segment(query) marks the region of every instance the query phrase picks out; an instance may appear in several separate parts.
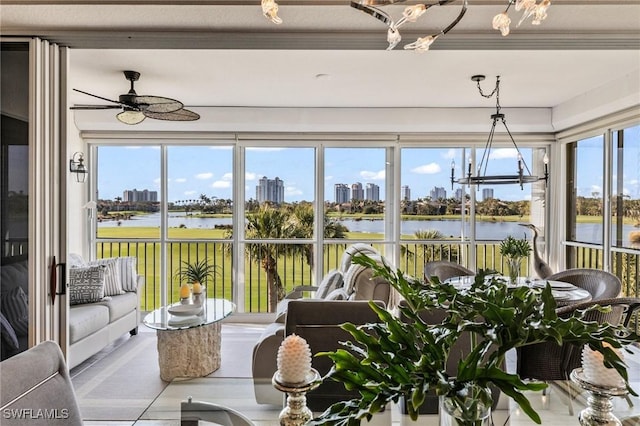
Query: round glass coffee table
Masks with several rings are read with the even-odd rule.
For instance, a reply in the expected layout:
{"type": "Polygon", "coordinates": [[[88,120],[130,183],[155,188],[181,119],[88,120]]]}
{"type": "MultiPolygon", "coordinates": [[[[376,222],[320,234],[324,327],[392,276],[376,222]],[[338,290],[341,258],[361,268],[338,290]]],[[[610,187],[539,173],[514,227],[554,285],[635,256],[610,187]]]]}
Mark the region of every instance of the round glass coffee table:
{"type": "Polygon", "coordinates": [[[215,371],[220,367],[221,355],[221,320],[230,315],[235,309],[235,304],[225,299],[213,298],[207,298],[205,302],[200,306],[177,303],[154,310],[144,317],[143,324],[148,327],[156,330],[157,338],[158,358],[161,378],[165,381],[170,381],[178,377],[203,377],[215,371]]]}

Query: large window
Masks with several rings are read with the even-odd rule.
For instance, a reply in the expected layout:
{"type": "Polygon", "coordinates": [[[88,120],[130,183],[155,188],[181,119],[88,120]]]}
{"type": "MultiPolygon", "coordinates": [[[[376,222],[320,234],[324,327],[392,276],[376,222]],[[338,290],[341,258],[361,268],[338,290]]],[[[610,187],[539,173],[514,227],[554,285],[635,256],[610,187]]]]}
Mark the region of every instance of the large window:
{"type": "Polygon", "coordinates": [[[326,148],[325,153],[325,170],[324,174],[325,202],[326,208],[324,225],[325,233],[325,238],[347,238],[355,240],[382,240],[385,236],[385,227],[386,173],[385,148],[326,148]]]}
{"type": "Polygon", "coordinates": [[[595,244],[602,244],[603,238],[603,198],[604,172],[603,168],[604,148],[604,136],[596,136],[568,145],[568,157],[573,167],[568,170],[571,185],[568,189],[569,200],[568,205],[569,209],[568,220],[568,239],[572,241],[595,244]]]}
{"type": "Polygon", "coordinates": [[[160,146],[99,146],[97,150],[97,157],[98,177],[95,197],[97,216],[97,237],[102,238],[120,238],[124,239],[141,238],[160,238],[160,203],[161,199],[160,184],[160,146]]]}
{"type": "MultiPolygon", "coordinates": [[[[182,277],[179,269],[185,264],[203,260],[215,266],[216,274],[207,287],[207,296],[234,299],[240,312],[272,312],[281,296],[300,284],[315,284],[328,270],[338,268],[345,248],[356,241],[370,244],[412,275],[421,276],[425,261],[444,259],[462,263],[472,268],[497,266],[496,244],[507,235],[523,236],[528,230],[518,226],[518,222],[532,222],[544,228],[543,213],[531,214],[544,204],[544,184],[529,185],[471,188],[457,184],[451,188],[452,160],[456,178],[462,175],[467,156],[475,155],[472,147],[399,147],[396,142],[353,143],[309,142],[263,146],[251,141],[228,142],[224,145],[163,143],[153,146],[98,145],[92,150],[97,161],[96,197],[96,250],[98,257],[137,256],[138,272],[146,276],[142,309],[149,310],[177,300],[182,277]]],[[[516,155],[496,149],[494,165],[505,171],[517,167],[516,155]]],[[[540,167],[545,148],[520,148],[530,167],[540,167]]]]}
{"type": "Polygon", "coordinates": [[[611,242],[614,247],[640,248],[640,126],[612,132],[612,151],[613,155],[612,174],[612,207],[611,242]]]}

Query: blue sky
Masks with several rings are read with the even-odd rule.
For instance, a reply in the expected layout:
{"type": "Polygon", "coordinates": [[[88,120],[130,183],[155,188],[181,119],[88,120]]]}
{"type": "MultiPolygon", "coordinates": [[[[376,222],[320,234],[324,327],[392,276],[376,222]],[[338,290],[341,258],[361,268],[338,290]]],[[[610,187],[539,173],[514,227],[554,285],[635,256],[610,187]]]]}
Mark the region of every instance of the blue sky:
{"type": "MultiPolygon", "coordinates": [[[[172,146],[168,151],[169,201],[196,199],[202,194],[212,197],[232,198],[232,147],[188,146],[172,146]]],[[[285,201],[290,202],[314,199],[314,148],[301,147],[297,148],[246,148],[246,199],[255,198],[256,181],[263,176],[270,178],[279,177],[285,183],[285,201]]],[[[110,199],[121,196],[125,189],[160,190],[160,147],[99,147],[98,178],[99,198],[110,199]]],[[[461,177],[464,160],[460,149],[447,149],[405,148],[401,154],[401,184],[411,187],[411,198],[426,197],[434,186],[444,187],[448,196],[453,196],[450,181],[452,158],[456,163],[456,177],[461,177]]],[[[380,198],[385,200],[385,150],[381,148],[327,148],[325,152],[325,200],[334,201],[334,185],[340,183],[351,184],[360,181],[364,186],[369,182],[380,185],[380,198]]],[[[593,138],[579,144],[578,194],[588,196],[602,191],[602,138],[593,138]]],[[[634,175],[624,176],[625,193],[640,199],[640,152],[629,140],[640,141],[640,125],[625,133],[625,171],[634,175]]],[[[494,149],[487,174],[515,173],[517,161],[515,149],[494,149]]],[[[530,185],[521,190],[517,185],[493,186],[495,197],[505,200],[521,200],[530,198],[530,185]]],[[[531,150],[521,148],[525,160],[531,169],[531,150]]],[[[555,182],[563,180],[558,175],[555,182]]]]}

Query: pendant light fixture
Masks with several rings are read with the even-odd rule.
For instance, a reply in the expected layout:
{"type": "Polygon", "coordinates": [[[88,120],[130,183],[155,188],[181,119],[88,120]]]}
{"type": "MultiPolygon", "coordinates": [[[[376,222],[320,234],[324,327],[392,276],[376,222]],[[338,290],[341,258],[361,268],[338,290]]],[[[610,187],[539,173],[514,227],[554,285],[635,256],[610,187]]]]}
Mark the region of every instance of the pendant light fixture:
{"type": "Polygon", "coordinates": [[[546,152],[543,159],[544,167],[544,173],[541,177],[532,174],[513,137],[506,123],[505,116],[501,111],[500,101],[499,97],[500,81],[500,76],[496,76],[496,85],[493,91],[488,95],[483,92],[479,83],[485,79],[485,75],[474,75],[471,79],[476,82],[480,95],[486,98],[490,98],[496,95],[496,112],[491,115],[492,124],[484,150],[480,161],[478,167],[474,170],[472,159],[469,158],[466,175],[458,179],[455,179],[455,161],[451,165],[451,177],[452,189],[455,182],[456,183],[470,186],[475,185],[488,185],[519,184],[522,190],[525,184],[544,180],[546,185],[549,176],[548,167],[548,157],[546,152]],[[488,175],[487,170],[496,128],[499,122],[503,125],[517,154],[516,174],[488,175]]]}

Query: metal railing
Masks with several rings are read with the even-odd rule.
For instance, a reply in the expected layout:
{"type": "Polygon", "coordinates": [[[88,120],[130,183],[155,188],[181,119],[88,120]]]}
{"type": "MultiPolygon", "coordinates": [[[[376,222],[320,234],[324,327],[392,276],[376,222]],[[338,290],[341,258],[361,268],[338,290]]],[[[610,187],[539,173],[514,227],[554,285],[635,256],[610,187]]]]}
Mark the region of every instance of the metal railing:
{"type": "MultiPolygon", "coordinates": [[[[160,306],[162,276],[166,277],[168,292],[167,299],[169,303],[178,301],[182,275],[179,268],[184,264],[205,259],[215,267],[215,274],[206,285],[207,296],[233,299],[234,285],[232,266],[232,243],[228,241],[195,240],[167,242],[167,268],[161,269],[161,242],[137,239],[133,240],[110,240],[97,242],[97,257],[102,258],[122,256],[134,256],[137,260],[137,272],[145,277],[145,283],[141,296],[141,310],[150,311],[160,306]]],[[[245,244],[243,293],[244,297],[243,312],[258,313],[268,312],[268,278],[267,269],[269,262],[266,254],[270,253],[274,262],[273,267],[286,293],[299,285],[313,283],[314,268],[310,260],[314,257],[309,251],[312,245],[305,243],[298,244],[271,242],[245,244]]],[[[399,268],[407,274],[419,278],[423,276],[424,264],[429,261],[444,260],[461,263],[461,259],[468,259],[469,244],[444,240],[421,240],[401,243],[399,268]]],[[[506,271],[506,262],[499,253],[499,241],[476,243],[477,266],[463,265],[472,269],[491,269],[499,272],[506,271]]],[[[323,274],[332,269],[338,269],[345,249],[355,241],[326,242],[323,247],[323,274]]],[[[384,252],[384,242],[370,242],[379,252],[384,252]]],[[[529,275],[528,262],[523,262],[521,275],[529,275]]]]}

